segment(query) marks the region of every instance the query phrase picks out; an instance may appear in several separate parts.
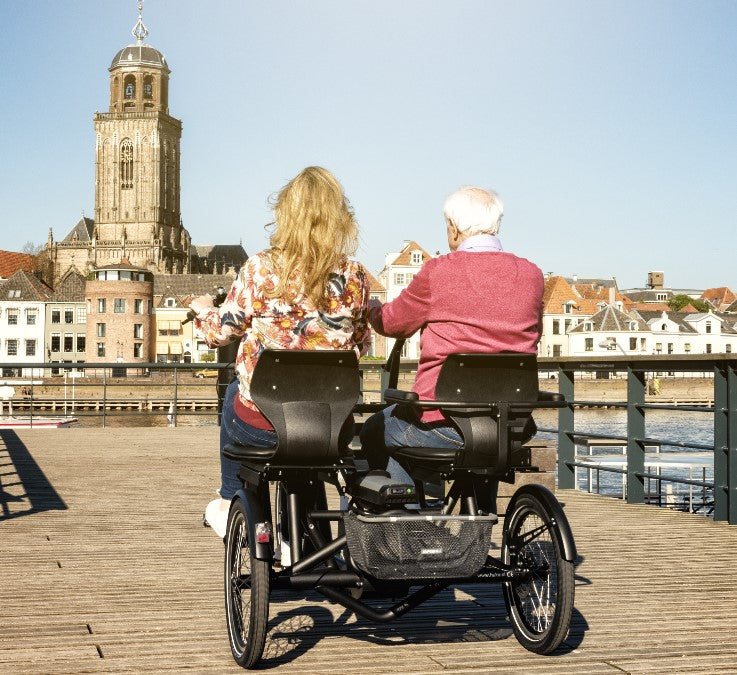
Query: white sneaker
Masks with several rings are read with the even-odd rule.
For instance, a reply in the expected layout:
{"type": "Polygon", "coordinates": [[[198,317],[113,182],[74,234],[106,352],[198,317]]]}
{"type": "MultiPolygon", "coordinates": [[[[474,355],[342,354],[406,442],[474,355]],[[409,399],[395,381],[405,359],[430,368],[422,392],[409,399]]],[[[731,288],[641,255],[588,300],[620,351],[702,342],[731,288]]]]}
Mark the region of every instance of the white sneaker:
{"type": "Polygon", "coordinates": [[[226,536],[228,517],[231,501],[218,498],[208,503],[205,509],[204,516],[204,523],[209,526],[218,537],[222,539],[226,536]]]}

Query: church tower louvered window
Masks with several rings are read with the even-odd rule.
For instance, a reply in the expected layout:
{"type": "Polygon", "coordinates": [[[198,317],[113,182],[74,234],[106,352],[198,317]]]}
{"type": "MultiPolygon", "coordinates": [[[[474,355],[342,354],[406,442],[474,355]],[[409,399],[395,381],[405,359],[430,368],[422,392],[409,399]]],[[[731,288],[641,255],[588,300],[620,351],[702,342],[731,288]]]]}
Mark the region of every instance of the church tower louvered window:
{"type": "Polygon", "coordinates": [[[124,139],[121,145],[120,166],[120,171],[121,189],[131,189],[133,186],[133,145],[131,139],[124,139]]]}

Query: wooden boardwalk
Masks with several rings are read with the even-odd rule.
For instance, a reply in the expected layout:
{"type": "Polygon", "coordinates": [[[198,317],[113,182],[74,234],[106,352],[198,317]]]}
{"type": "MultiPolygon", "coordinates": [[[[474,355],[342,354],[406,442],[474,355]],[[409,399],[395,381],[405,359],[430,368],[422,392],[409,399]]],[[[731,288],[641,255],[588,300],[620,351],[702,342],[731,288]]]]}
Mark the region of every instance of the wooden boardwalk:
{"type": "MultiPolygon", "coordinates": [[[[201,512],[217,485],[217,427],[171,429],[87,429],[0,431],[0,673],[156,672],[188,669],[198,672],[240,672],[231,659],[225,632],[221,585],[222,544],[201,523],[201,512]]],[[[508,673],[737,672],[737,529],[699,517],[643,506],[629,506],[607,498],[561,491],[580,552],[573,628],[563,649],[551,656],[541,658],[522,649],[511,634],[498,587],[447,591],[393,624],[376,626],[310,593],[301,600],[279,593],[272,596],[270,636],[262,668],[296,673],[499,672],[508,673]]]]}

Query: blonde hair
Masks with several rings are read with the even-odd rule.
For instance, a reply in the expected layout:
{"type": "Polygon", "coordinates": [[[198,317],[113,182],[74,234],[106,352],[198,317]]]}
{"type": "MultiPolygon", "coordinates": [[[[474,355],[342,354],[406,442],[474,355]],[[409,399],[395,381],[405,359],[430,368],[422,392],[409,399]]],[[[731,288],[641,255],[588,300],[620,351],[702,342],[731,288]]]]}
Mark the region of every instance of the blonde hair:
{"type": "Polygon", "coordinates": [[[463,186],[447,198],[444,205],[444,213],[446,220],[453,223],[462,233],[469,234],[485,233],[496,235],[499,229],[504,207],[499,195],[493,191],[471,186],[463,186]]]}
{"type": "Polygon", "coordinates": [[[317,307],[324,306],[328,299],[328,282],[330,273],[335,271],[356,250],[358,242],[358,227],[351,208],[339,182],[327,169],[313,166],[305,168],[280,191],[274,200],[273,209],[275,215],[274,230],[270,238],[270,244],[279,279],[275,288],[265,293],[270,298],[284,298],[290,303],[301,293],[317,307]]]}

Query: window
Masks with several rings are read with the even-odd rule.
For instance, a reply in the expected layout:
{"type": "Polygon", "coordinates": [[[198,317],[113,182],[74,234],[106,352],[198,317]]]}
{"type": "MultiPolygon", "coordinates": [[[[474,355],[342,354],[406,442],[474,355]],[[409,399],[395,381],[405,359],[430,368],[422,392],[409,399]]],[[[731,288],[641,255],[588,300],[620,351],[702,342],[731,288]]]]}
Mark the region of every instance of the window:
{"type": "Polygon", "coordinates": [[[100,357],[104,357],[105,355],[105,343],[99,342],[97,344],[97,356],[100,357]]]}
{"type": "Polygon", "coordinates": [[[691,347],[690,343],[685,343],[684,346],[684,350],[686,353],[690,353],[691,349],[691,347]]]}
{"type": "Polygon", "coordinates": [[[646,338],[640,338],[640,350],[642,351],[646,351],[646,338]]]}
{"type": "Polygon", "coordinates": [[[74,321],[74,312],[73,308],[65,308],[64,313],[64,323],[67,324],[72,324],[74,321]]]}
{"type": "Polygon", "coordinates": [[[570,319],[565,319],[564,324],[564,333],[568,334],[569,329],[571,328],[572,320],[570,319]]]}
{"type": "Polygon", "coordinates": [[[168,307],[174,307],[176,306],[176,302],[174,298],[166,298],[165,302],[165,306],[168,307]]]}
{"type": "Polygon", "coordinates": [[[152,85],[150,81],[145,81],[143,87],[143,94],[145,99],[153,99],[153,89],[152,85]]]}
{"type": "Polygon", "coordinates": [[[708,334],[712,333],[712,325],[711,321],[707,321],[705,325],[705,332],[708,334]]]}
{"type": "Polygon", "coordinates": [[[104,323],[98,323],[97,326],[97,337],[105,337],[106,335],[106,324],[104,323]]]}
{"type": "Polygon", "coordinates": [[[141,358],[142,354],[142,343],[134,343],[133,354],[134,358],[141,358]]]}
{"type": "Polygon", "coordinates": [[[35,356],[36,352],[36,339],[26,339],[25,342],[25,356],[35,356]]]}
{"type": "Polygon", "coordinates": [[[143,300],[141,299],[135,299],[134,302],[134,313],[137,314],[142,314],[143,310],[143,300]]]}
{"type": "Polygon", "coordinates": [[[588,331],[592,331],[593,329],[593,322],[585,322],[584,325],[584,330],[588,331]]]}
{"type": "Polygon", "coordinates": [[[12,356],[16,356],[18,348],[18,339],[8,339],[6,342],[7,355],[12,356]]]}
{"type": "Polygon", "coordinates": [[[667,352],[668,354],[672,354],[674,350],[674,344],[672,343],[668,343],[667,346],[667,352]]]}
{"type": "Polygon", "coordinates": [[[629,337],[629,350],[634,352],[637,348],[637,338],[633,337],[629,337]]]}
{"type": "Polygon", "coordinates": [[[77,339],[76,344],[78,353],[83,353],[86,349],[86,335],[82,333],[77,333],[77,339]]]}
{"type": "Polygon", "coordinates": [[[8,291],[7,297],[10,299],[15,299],[20,298],[21,294],[21,291],[17,289],[13,290],[12,289],[8,291]]]}
{"type": "Polygon", "coordinates": [[[656,296],[656,300],[659,301],[666,301],[667,299],[667,294],[665,293],[657,293],[656,296]]]}
{"type": "Polygon", "coordinates": [[[133,76],[128,76],[125,81],[124,88],[124,95],[125,99],[130,100],[134,99],[135,95],[135,80],[133,76]]]}
{"type": "Polygon", "coordinates": [[[395,273],[394,276],[394,283],[397,285],[404,285],[405,283],[405,277],[404,273],[395,273]]]}
{"type": "Polygon", "coordinates": [[[37,308],[26,308],[26,325],[35,325],[37,317],[37,308]]]}
{"type": "Polygon", "coordinates": [[[87,309],[84,307],[78,307],[77,310],[77,323],[80,324],[85,324],[86,322],[87,309]]]}
{"type": "Polygon", "coordinates": [[[134,324],[133,337],[136,339],[142,339],[143,337],[142,324],[134,324]]]}
{"type": "Polygon", "coordinates": [[[129,139],[124,139],[121,144],[120,159],[120,181],[121,189],[131,189],[133,186],[133,142],[129,139]]]}
{"type": "Polygon", "coordinates": [[[413,265],[417,265],[422,263],[422,255],[421,251],[413,251],[411,255],[411,262],[413,265]]]}
{"type": "Polygon", "coordinates": [[[168,334],[172,336],[176,336],[180,334],[181,326],[177,323],[179,322],[171,322],[170,321],[168,334]]]}
{"type": "Polygon", "coordinates": [[[593,351],[593,338],[585,338],[585,351],[593,351]]]}
{"type": "Polygon", "coordinates": [[[662,343],[659,342],[655,344],[655,350],[658,354],[662,353],[662,343]]]}
{"type": "Polygon", "coordinates": [[[51,333],[51,339],[50,348],[52,352],[59,352],[61,348],[61,338],[60,333],[51,333]]]}
{"type": "Polygon", "coordinates": [[[98,310],[97,308],[98,313],[105,313],[106,311],[106,299],[104,298],[98,298],[97,304],[98,308],[98,310]]]}
{"type": "Polygon", "coordinates": [[[667,331],[667,324],[665,323],[663,323],[661,327],[662,332],[663,331],[667,331]]]}
{"type": "Polygon", "coordinates": [[[52,308],[51,313],[51,323],[53,324],[57,324],[61,323],[60,313],[61,313],[59,308],[52,308]]]}
{"type": "Polygon", "coordinates": [[[560,320],[556,319],[554,319],[552,325],[552,332],[555,336],[556,335],[560,334],[560,320]]]}
{"type": "Polygon", "coordinates": [[[572,314],[573,310],[574,303],[570,302],[567,302],[563,304],[563,312],[566,314],[572,314]]]}
{"type": "Polygon", "coordinates": [[[125,311],[125,299],[120,298],[116,298],[114,301],[114,313],[124,313],[125,311]]]}
{"type": "Polygon", "coordinates": [[[712,345],[709,343],[707,343],[705,347],[706,347],[706,352],[704,353],[711,354],[712,352],[712,345]]]}
{"type": "Polygon", "coordinates": [[[158,330],[159,337],[160,336],[167,336],[168,334],[168,328],[159,327],[158,330]]]}
{"type": "Polygon", "coordinates": [[[19,310],[15,308],[7,308],[7,321],[8,325],[18,325],[18,318],[19,310]]]}
{"type": "Polygon", "coordinates": [[[561,355],[561,345],[553,345],[553,357],[560,357],[561,355]]]}
{"type": "Polygon", "coordinates": [[[73,352],[73,340],[74,336],[70,333],[64,333],[64,352],[67,353],[73,352]]]}
{"type": "Polygon", "coordinates": [[[725,353],[729,353],[728,354],[732,352],[732,348],[731,343],[727,343],[725,346],[725,353]]]}

